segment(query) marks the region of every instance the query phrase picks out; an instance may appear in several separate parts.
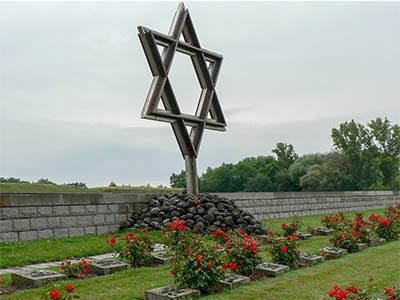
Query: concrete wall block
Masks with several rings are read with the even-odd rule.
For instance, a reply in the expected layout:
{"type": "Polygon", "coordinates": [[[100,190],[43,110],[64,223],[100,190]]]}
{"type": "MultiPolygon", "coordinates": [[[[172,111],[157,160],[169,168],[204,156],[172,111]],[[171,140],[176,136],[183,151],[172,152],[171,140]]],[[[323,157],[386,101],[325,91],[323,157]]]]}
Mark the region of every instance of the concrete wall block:
{"type": "Polygon", "coordinates": [[[71,216],[73,217],[61,217],[61,227],[66,228],[73,227],[77,225],[77,217],[75,216],[71,216]]]}
{"type": "Polygon", "coordinates": [[[127,215],[125,214],[116,214],[115,217],[115,223],[120,224],[126,221],[127,221],[127,215]]]}
{"type": "Polygon", "coordinates": [[[93,216],[89,216],[87,215],[85,216],[78,216],[77,219],[77,225],[82,226],[92,226],[93,224],[93,216]]]}
{"type": "Polygon", "coordinates": [[[84,227],[72,227],[74,228],[69,228],[69,236],[71,237],[84,236],[85,234],[85,232],[84,227]]]}
{"type": "Polygon", "coordinates": [[[105,224],[112,225],[110,224],[115,224],[115,214],[109,214],[105,216],[105,224]]]}
{"type": "Polygon", "coordinates": [[[53,209],[53,216],[68,216],[70,214],[69,209],[69,207],[67,206],[54,206],[53,209]]]}
{"type": "Polygon", "coordinates": [[[41,217],[52,216],[53,214],[53,207],[49,206],[42,206],[44,207],[40,207],[36,208],[38,209],[38,216],[41,217]]]}
{"type": "Polygon", "coordinates": [[[93,216],[93,224],[96,225],[104,225],[105,223],[105,216],[102,214],[98,215],[93,216]]]}
{"type": "Polygon", "coordinates": [[[52,229],[56,228],[59,228],[61,226],[60,217],[49,217],[47,220],[48,224],[48,228],[52,229]]]}
{"type": "Polygon", "coordinates": [[[110,227],[106,225],[107,226],[97,226],[97,233],[98,235],[102,234],[106,234],[110,232],[110,227]]]}
{"type": "Polygon", "coordinates": [[[6,232],[10,232],[13,231],[13,227],[12,220],[0,220],[0,233],[6,232]]]}
{"type": "Polygon", "coordinates": [[[120,209],[119,205],[117,204],[109,204],[108,207],[108,212],[111,213],[119,213],[120,209]]]}
{"type": "Polygon", "coordinates": [[[118,232],[120,229],[120,225],[110,225],[109,228],[110,232],[118,232]]]}
{"type": "Polygon", "coordinates": [[[30,230],[30,220],[28,219],[14,219],[13,222],[13,231],[26,231],[30,230]]]}
{"type": "Polygon", "coordinates": [[[19,212],[19,217],[23,218],[36,217],[37,215],[37,208],[35,207],[20,207],[18,208],[19,212]]]}
{"type": "Polygon", "coordinates": [[[107,210],[107,208],[108,210],[107,205],[97,205],[97,213],[100,214],[104,214],[108,212],[107,210]]]}
{"type": "Polygon", "coordinates": [[[88,226],[84,228],[85,230],[85,235],[96,235],[96,227],[94,226],[88,226]]]}
{"type": "Polygon", "coordinates": [[[5,208],[0,208],[0,216],[5,219],[13,219],[18,217],[18,208],[14,207],[3,207],[5,208]]]}
{"type": "Polygon", "coordinates": [[[88,214],[96,214],[97,212],[97,210],[96,205],[85,205],[85,212],[86,216],[88,214]]]}
{"type": "Polygon", "coordinates": [[[70,208],[70,214],[73,215],[84,215],[85,213],[85,206],[83,205],[72,205],[68,208],[70,208]]]}
{"type": "Polygon", "coordinates": [[[38,239],[46,239],[53,238],[53,231],[51,230],[39,230],[38,229],[37,234],[38,239]]]}
{"type": "Polygon", "coordinates": [[[53,230],[54,234],[54,237],[57,238],[61,238],[68,237],[69,235],[69,233],[68,228],[58,228],[53,230]]]}
{"type": "Polygon", "coordinates": [[[36,240],[37,238],[37,231],[23,231],[18,233],[19,237],[19,241],[25,241],[36,240]]]}
{"type": "Polygon", "coordinates": [[[46,229],[48,228],[47,223],[47,218],[33,218],[31,219],[30,220],[30,226],[32,230],[37,230],[46,229]]]}
{"type": "Polygon", "coordinates": [[[16,232],[7,232],[5,233],[0,233],[0,243],[5,242],[18,242],[18,233],[16,232]]]}

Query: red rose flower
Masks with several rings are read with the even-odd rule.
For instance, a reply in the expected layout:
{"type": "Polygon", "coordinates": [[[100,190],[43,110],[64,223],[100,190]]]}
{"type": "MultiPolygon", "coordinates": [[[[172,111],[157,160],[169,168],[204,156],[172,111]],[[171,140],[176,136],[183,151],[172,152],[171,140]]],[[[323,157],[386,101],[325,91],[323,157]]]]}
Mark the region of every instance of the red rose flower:
{"type": "Polygon", "coordinates": [[[171,270],[171,274],[174,275],[176,275],[176,271],[175,270],[171,270]]]}
{"type": "Polygon", "coordinates": [[[286,251],[287,253],[287,248],[286,247],[282,247],[281,250],[281,251],[285,253],[286,251]]]}
{"type": "Polygon", "coordinates": [[[284,223],[280,226],[282,226],[282,228],[284,228],[288,225],[284,223]]]}
{"type": "Polygon", "coordinates": [[[338,292],[336,290],[332,290],[329,292],[329,296],[332,297],[338,292]]]}
{"type": "Polygon", "coordinates": [[[189,252],[193,250],[189,248],[188,248],[187,247],[186,252],[189,252]]]}
{"type": "Polygon", "coordinates": [[[208,263],[208,268],[211,269],[212,265],[211,263],[208,263]]]}
{"type": "Polygon", "coordinates": [[[56,290],[55,290],[51,292],[50,291],[49,296],[53,299],[57,298],[59,296],[59,292],[56,290]]]}
{"type": "Polygon", "coordinates": [[[66,291],[70,292],[74,291],[75,287],[68,285],[66,286],[65,287],[66,291]]]}
{"type": "Polygon", "coordinates": [[[216,249],[220,249],[220,245],[216,245],[216,249]]]}
{"type": "Polygon", "coordinates": [[[203,268],[203,265],[200,265],[200,269],[203,270],[204,266],[203,268]]]}
{"type": "Polygon", "coordinates": [[[227,248],[225,249],[227,253],[230,253],[230,249],[227,248]]]}

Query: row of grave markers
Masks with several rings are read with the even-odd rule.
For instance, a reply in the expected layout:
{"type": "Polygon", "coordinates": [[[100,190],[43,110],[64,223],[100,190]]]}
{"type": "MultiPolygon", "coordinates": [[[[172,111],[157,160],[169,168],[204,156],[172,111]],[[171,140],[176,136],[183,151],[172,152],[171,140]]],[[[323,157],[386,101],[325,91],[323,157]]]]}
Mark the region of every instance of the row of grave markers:
{"type": "MultiPolygon", "coordinates": [[[[50,279],[57,280],[67,279],[66,275],[50,270],[29,270],[13,272],[11,275],[13,285],[31,288],[39,287],[47,283],[50,279]]],[[[200,291],[192,289],[177,287],[173,285],[156,288],[145,291],[145,298],[149,300],[174,299],[178,299],[181,297],[195,297],[200,295],[200,291]]],[[[108,275],[118,271],[130,268],[130,264],[112,259],[93,260],[86,260],[89,266],[88,273],[100,275],[108,275]]],[[[256,267],[255,273],[265,275],[271,277],[275,277],[284,272],[290,270],[289,266],[267,262],[263,262],[256,267]]],[[[219,283],[222,288],[232,289],[244,284],[250,282],[250,278],[242,275],[230,273],[226,273],[224,279],[219,283]]],[[[299,253],[299,266],[304,267],[308,267],[324,260],[324,256],[304,253],[299,253]]],[[[170,263],[170,259],[167,254],[167,246],[163,244],[155,244],[153,255],[155,261],[164,264],[170,263]]],[[[325,253],[325,259],[337,259],[347,253],[346,249],[335,248],[331,247],[326,247],[318,250],[325,253]]],[[[385,239],[374,237],[371,240],[370,246],[381,246],[385,241],[385,239]]],[[[331,229],[323,228],[319,228],[316,231],[318,235],[327,235],[331,229]]],[[[299,238],[303,240],[313,236],[307,233],[297,232],[299,238]]],[[[260,243],[266,243],[267,236],[259,236],[260,243]]],[[[367,248],[367,244],[359,243],[359,251],[367,248]]],[[[275,239],[281,239],[284,237],[278,237],[275,239]]],[[[222,247],[218,251],[224,251],[222,247]]]]}

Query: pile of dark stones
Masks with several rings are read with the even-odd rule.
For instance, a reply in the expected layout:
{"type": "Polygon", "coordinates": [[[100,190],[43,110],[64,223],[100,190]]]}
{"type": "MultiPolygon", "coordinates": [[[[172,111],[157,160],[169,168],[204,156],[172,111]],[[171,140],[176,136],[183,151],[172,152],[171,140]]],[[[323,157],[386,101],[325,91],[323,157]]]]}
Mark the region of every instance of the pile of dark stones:
{"type": "Polygon", "coordinates": [[[184,192],[157,195],[149,202],[147,207],[136,213],[129,219],[130,227],[137,229],[158,230],[166,227],[175,220],[184,220],[186,226],[195,232],[199,232],[206,233],[212,231],[216,228],[226,231],[242,228],[247,234],[256,235],[265,234],[269,232],[249,213],[241,209],[232,201],[226,198],[222,198],[216,195],[206,194],[201,194],[197,196],[190,196],[184,192]]]}

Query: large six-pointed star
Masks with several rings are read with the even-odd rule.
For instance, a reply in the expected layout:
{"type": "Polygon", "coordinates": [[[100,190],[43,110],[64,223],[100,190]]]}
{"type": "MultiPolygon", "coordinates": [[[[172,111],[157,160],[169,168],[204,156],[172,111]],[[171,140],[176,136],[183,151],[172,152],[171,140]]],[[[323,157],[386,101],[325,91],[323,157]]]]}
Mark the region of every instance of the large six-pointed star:
{"type": "Polygon", "coordinates": [[[173,19],[168,35],[163,34],[141,26],[138,27],[139,37],[152,73],[154,77],[149,90],[142,113],[142,118],[170,122],[183,156],[197,157],[204,129],[226,131],[226,122],[216,93],[215,88],[223,57],[217,53],[201,48],[191,19],[188,10],[180,3],[173,19]],[[168,76],[176,51],[190,56],[195,71],[202,91],[198,103],[195,115],[183,114],[180,109],[168,76]],[[157,108],[161,99],[165,109],[157,108]],[[164,46],[161,55],[156,45],[164,46]],[[191,126],[190,134],[187,130],[186,126],[191,126]],[[184,41],[179,39],[182,33],[184,41]]]}

